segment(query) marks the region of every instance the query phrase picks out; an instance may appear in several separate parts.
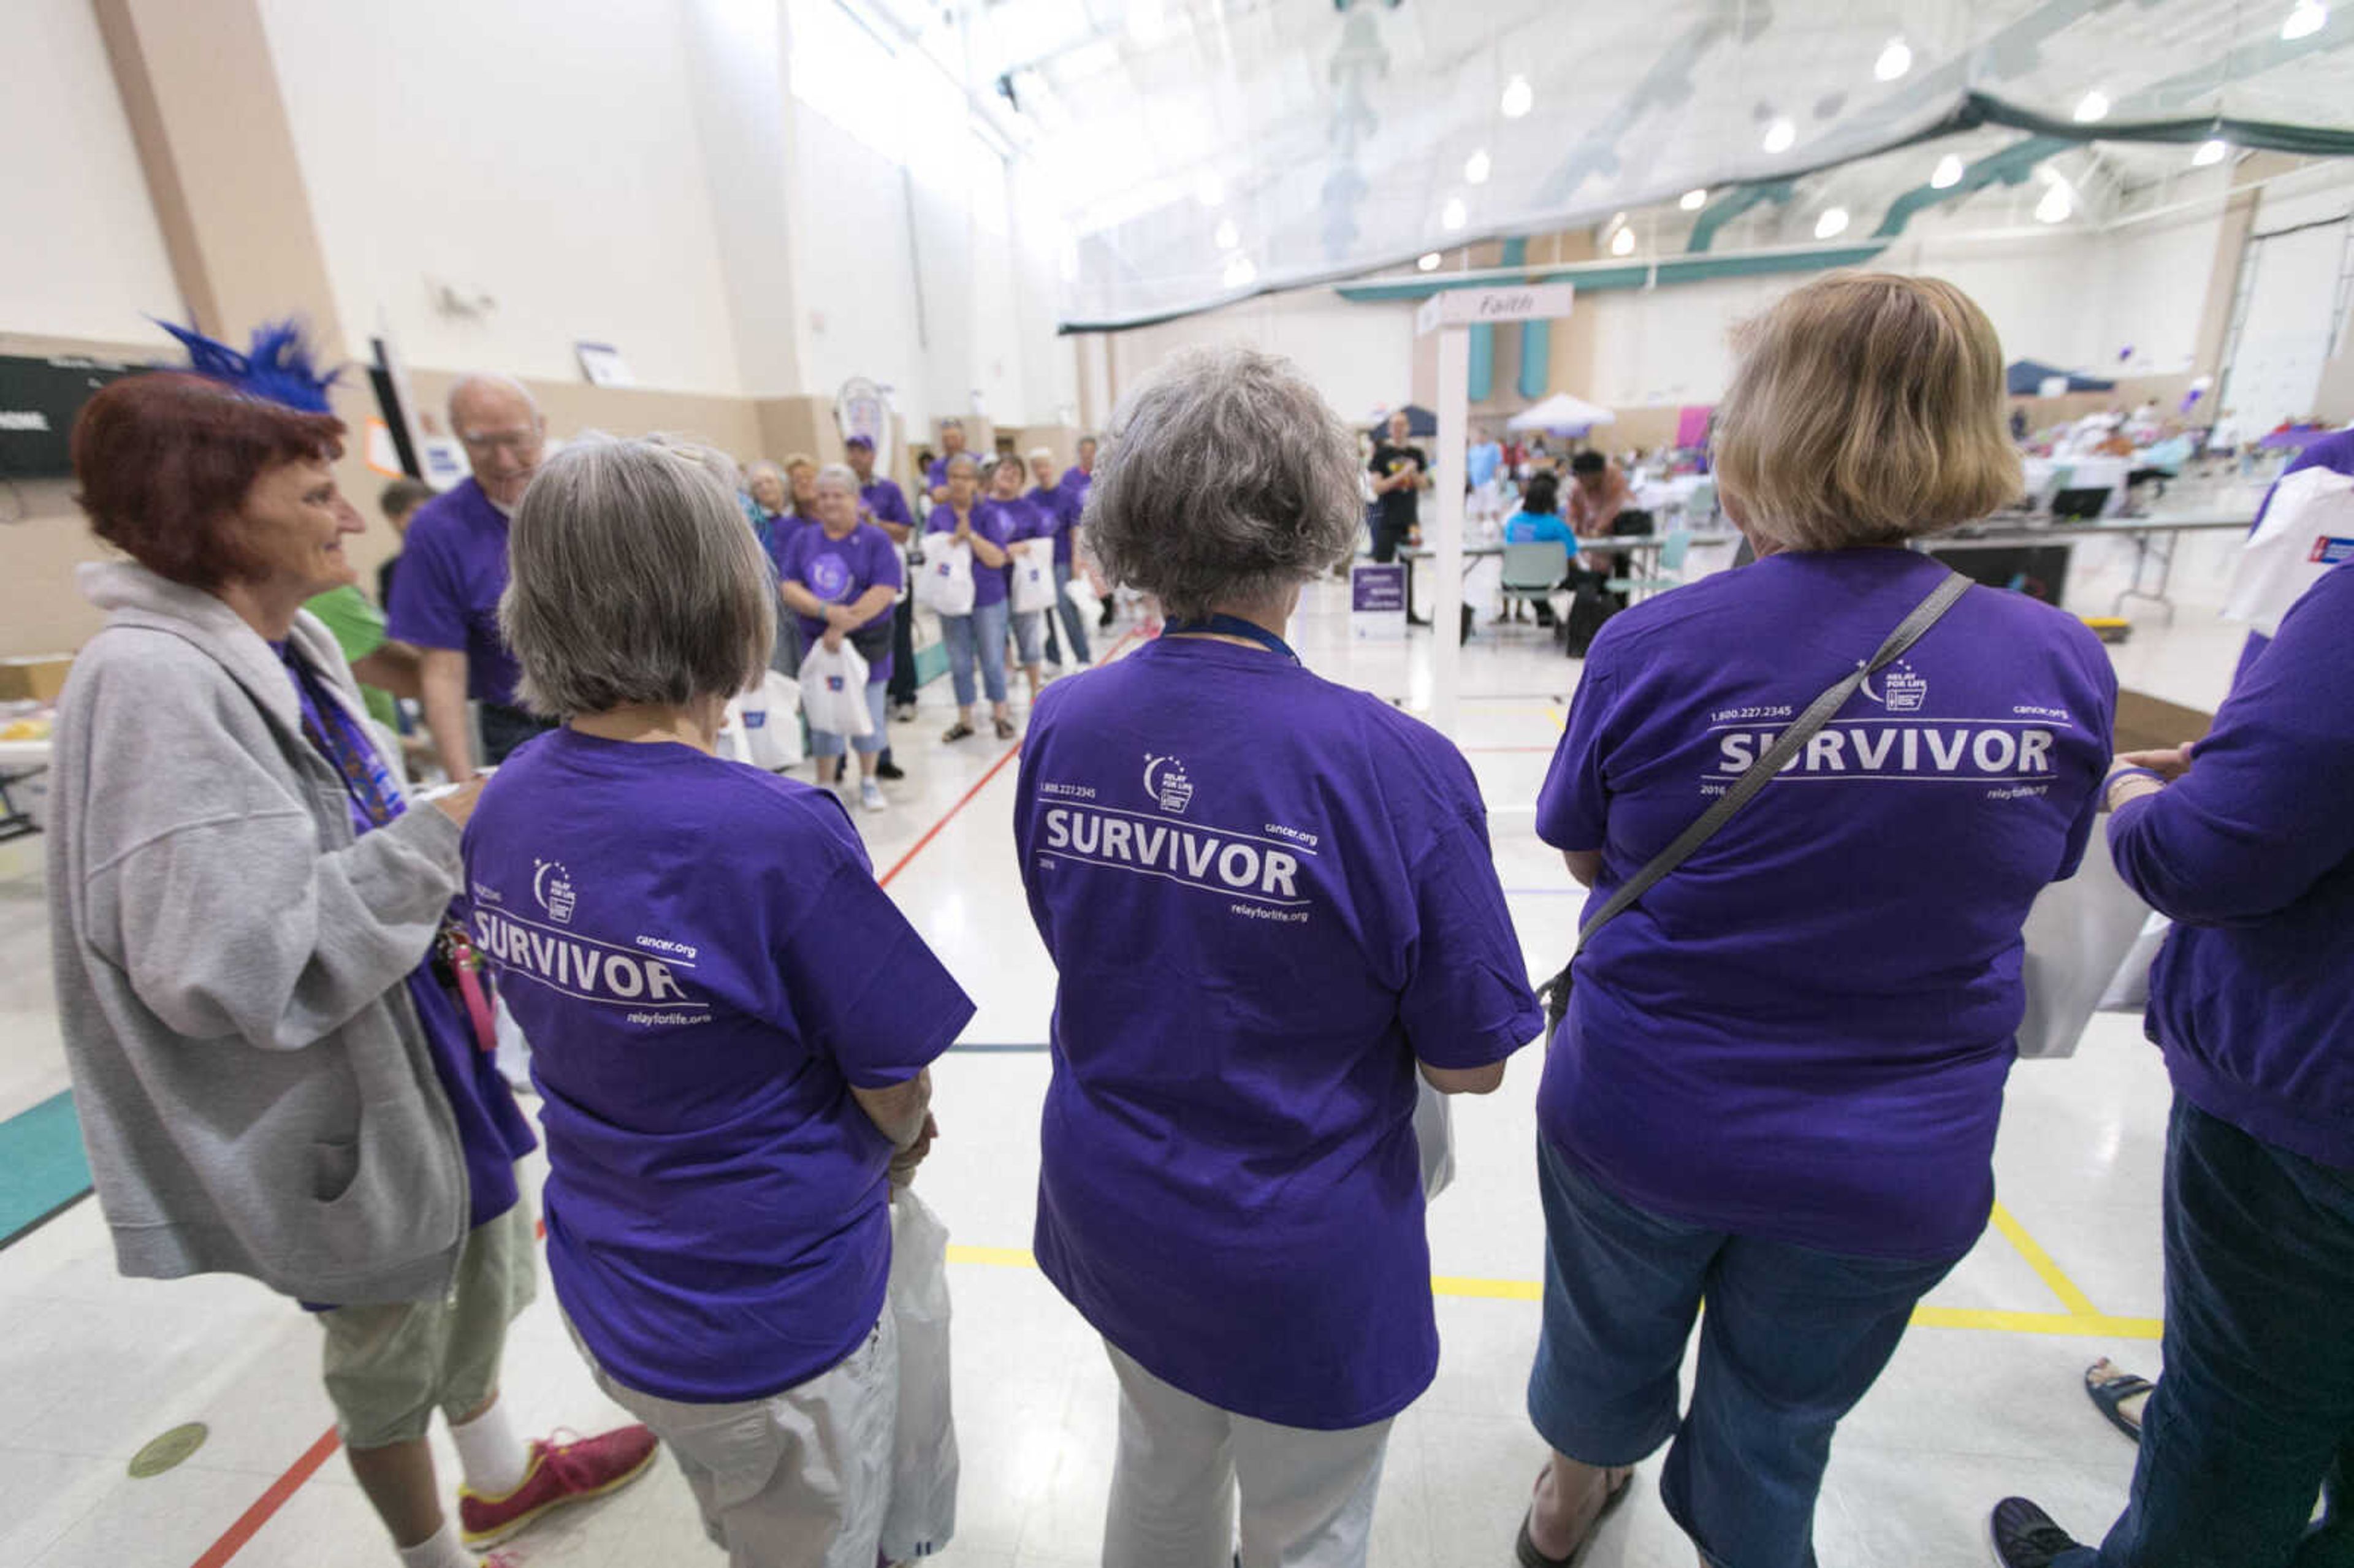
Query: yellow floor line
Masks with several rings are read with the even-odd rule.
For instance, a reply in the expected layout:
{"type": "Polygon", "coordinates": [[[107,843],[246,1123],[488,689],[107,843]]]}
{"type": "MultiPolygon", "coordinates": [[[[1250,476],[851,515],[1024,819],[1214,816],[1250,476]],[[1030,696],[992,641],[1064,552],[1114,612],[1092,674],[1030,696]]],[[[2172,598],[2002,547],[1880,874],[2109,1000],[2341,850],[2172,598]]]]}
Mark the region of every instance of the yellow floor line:
{"type": "MultiPolygon", "coordinates": [[[[1911,1322],[1916,1327],[1973,1330],[2009,1333],[2150,1340],[2160,1339],[2162,1324],[2157,1319],[2108,1317],[2088,1309],[2080,1313],[2035,1313],[1924,1306],[1916,1308],[1911,1322]]],[[[1439,1297],[1536,1302],[1543,1297],[1540,1282],[1462,1277],[1433,1277],[1433,1292],[1439,1297]]],[[[1035,1268],[1035,1257],[1028,1249],[951,1245],[946,1249],[949,1263],[1017,1268],[1035,1268]]]]}
{"type": "Polygon", "coordinates": [[[2102,1316],[2085,1294],[2060,1269],[2050,1255],[1999,1202],[1992,1207],[1992,1222],[2073,1316],[2083,1318],[2102,1316]]]}
{"type": "Polygon", "coordinates": [[[1971,1308],[1942,1308],[1924,1305],[1916,1308],[1911,1320],[1915,1327],[1978,1330],[2022,1334],[2157,1340],[2163,1337],[2161,1319],[2112,1317],[2095,1313],[2028,1313],[1971,1308]]]}

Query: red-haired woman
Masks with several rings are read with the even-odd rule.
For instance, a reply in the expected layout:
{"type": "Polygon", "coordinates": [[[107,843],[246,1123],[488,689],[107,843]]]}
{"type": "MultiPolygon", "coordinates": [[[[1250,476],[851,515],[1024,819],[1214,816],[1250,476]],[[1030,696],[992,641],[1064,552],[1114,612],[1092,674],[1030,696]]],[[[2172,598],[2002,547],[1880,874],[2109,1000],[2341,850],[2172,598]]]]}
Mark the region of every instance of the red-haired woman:
{"type": "Polygon", "coordinates": [[[504,1084],[470,1039],[440,941],[461,884],[460,836],[480,783],[414,808],[370,740],[359,694],[334,641],[302,603],[354,576],[342,542],[362,525],[334,481],[342,424],[195,375],[155,372],[110,385],[84,410],[72,439],[81,501],[96,532],[132,558],[82,567],[82,587],[109,620],[77,659],[58,712],[49,859],[58,1005],[96,1185],[123,1274],[161,1278],[217,1271],[245,1274],[315,1309],[325,1333],[325,1379],[354,1471],[409,1568],[473,1568],[472,1546],[510,1534],[556,1505],[615,1486],[650,1463],[655,1445],[642,1426],[566,1446],[518,1441],[496,1400],[506,1324],[534,1295],[533,1230],[514,1172],[533,1137],[504,1084]],[[458,1521],[444,1520],[424,1433],[436,1407],[445,1413],[466,1471],[458,1521]]]}

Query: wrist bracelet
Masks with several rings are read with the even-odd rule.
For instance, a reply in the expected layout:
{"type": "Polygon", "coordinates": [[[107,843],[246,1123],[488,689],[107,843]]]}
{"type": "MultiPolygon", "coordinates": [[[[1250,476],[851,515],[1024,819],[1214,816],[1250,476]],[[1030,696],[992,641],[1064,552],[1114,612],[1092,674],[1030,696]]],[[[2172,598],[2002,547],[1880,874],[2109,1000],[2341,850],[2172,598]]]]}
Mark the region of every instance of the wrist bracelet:
{"type": "Polygon", "coordinates": [[[2114,789],[2118,783],[2125,779],[2136,778],[2146,779],[2163,787],[2167,782],[2164,776],[2148,768],[2137,766],[2128,766],[2112,771],[2105,785],[2105,790],[2114,789]]]}

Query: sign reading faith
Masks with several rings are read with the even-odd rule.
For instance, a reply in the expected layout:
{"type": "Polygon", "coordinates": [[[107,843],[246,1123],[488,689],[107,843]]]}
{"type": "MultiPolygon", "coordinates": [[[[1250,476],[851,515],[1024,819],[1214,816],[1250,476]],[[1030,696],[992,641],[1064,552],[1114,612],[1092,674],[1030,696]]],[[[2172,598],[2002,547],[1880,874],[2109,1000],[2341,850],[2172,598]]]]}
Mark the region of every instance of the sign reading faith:
{"type": "Polygon", "coordinates": [[[1441,327],[1462,326],[1482,323],[1516,322],[1564,317],[1571,313],[1575,290],[1572,283],[1559,283],[1445,291],[1434,295],[1421,306],[1417,318],[1417,334],[1425,334],[1441,327]]]}

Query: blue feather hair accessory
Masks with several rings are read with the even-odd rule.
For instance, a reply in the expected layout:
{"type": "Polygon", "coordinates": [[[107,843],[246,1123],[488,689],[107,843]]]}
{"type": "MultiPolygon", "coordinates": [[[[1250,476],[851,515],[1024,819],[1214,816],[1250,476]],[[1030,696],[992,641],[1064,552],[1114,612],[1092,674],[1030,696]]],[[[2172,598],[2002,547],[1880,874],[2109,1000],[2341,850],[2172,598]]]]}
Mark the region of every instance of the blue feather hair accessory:
{"type": "Polygon", "coordinates": [[[259,398],[304,412],[332,413],[328,393],[340,377],[340,370],[323,373],[316,366],[315,353],[300,321],[290,319],[257,326],[249,347],[243,354],[198,332],[164,320],[156,323],[187,348],[192,372],[259,398]]]}

